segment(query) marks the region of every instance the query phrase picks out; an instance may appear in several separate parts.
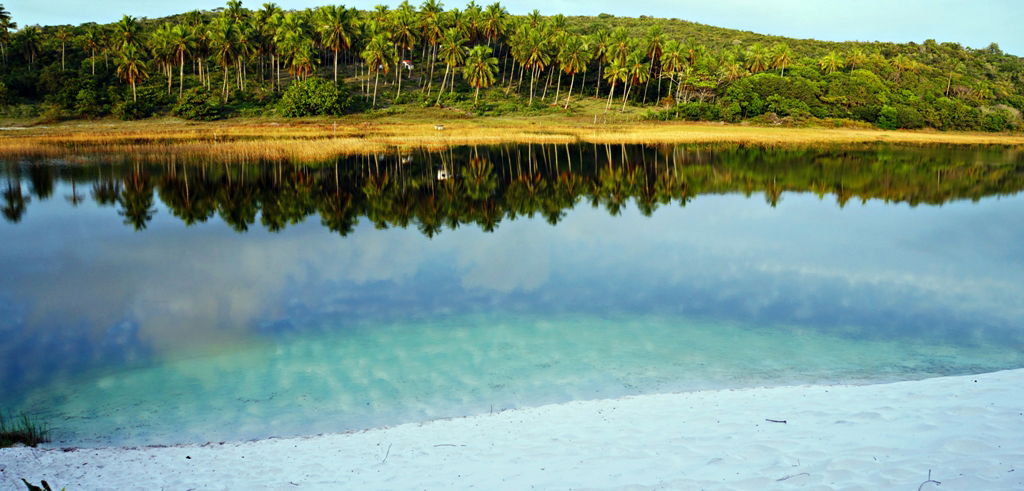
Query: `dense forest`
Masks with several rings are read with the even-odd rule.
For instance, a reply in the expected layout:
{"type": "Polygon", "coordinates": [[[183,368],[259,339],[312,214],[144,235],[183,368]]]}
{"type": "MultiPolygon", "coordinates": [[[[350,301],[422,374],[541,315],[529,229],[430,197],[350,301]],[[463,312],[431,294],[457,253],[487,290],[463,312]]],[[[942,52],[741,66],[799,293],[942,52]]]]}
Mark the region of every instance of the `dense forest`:
{"type": "Polygon", "coordinates": [[[131,119],[170,115],[198,121],[238,116],[265,117],[339,116],[347,113],[398,114],[415,107],[440,107],[475,115],[603,112],[650,119],[675,119],[803,125],[872,124],[885,129],[930,127],[939,129],[1009,131],[1021,129],[1024,106],[1024,59],[1002,52],[996,43],[978,50],[950,42],[897,43],[797,40],[713,27],[674,19],[563,16],[511,15],[500,3],[447,10],[436,0],[363,11],[334,5],[288,12],[270,2],[252,11],[237,0],[230,0],[224,8],[190,12],[159,19],[137,19],[127,15],[110,25],[23,26],[0,4],[0,117],[49,122],[77,118],[117,117],[131,119]]]}
{"type": "Polygon", "coordinates": [[[239,233],[259,225],[274,233],[318,215],[324,227],[345,236],[364,218],[378,228],[415,227],[430,238],[446,229],[473,225],[492,232],[505,220],[539,216],[554,225],[581,201],[616,216],[633,203],[641,213],[649,216],[661,206],[683,206],[700,195],[733,193],[762,194],[767,204],[774,207],[787,191],[834,197],[838,205],[875,199],[914,206],[1019,193],[1024,187],[1024,154],[997,147],[923,147],[873,146],[762,148],[737,145],[664,145],[660,146],[577,144],[573,145],[510,145],[454,148],[443,151],[344,157],[312,165],[271,163],[235,167],[216,160],[152,163],[103,161],[91,166],[30,159],[0,164],[0,181],[5,182],[0,210],[6,220],[15,224],[31,213],[32,205],[60,198],[76,207],[90,199],[136,230],[143,230],[158,212],[157,199],[178,219],[189,226],[218,217],[239,233]]]}

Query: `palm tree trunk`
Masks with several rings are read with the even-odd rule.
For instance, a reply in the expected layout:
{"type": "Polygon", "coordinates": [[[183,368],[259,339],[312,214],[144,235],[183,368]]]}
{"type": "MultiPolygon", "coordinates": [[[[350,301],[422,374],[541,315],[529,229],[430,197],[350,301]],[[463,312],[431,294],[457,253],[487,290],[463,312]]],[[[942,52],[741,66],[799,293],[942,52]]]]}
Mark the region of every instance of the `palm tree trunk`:
{"type": "Polygon", "coordinates": [[[62,42],[61,56],[62,66],[62,71],[66,70],[65,69],[65,43],[62,42]]]}
{"type": "Polygon", "coordinates": [[[645,82],[644,95],[642,104],[646,105],[646,100],[648,95],[650,82],[650,75],[649,73],[647,81],[645,82]]]}
{"type": "Polygon", "coordinates": [[[559,69],[559,74],[556,86],[556,93],[554,97],[553,104],[556,105],[558,104],[558,100],[560,95],[561,81],[562,80],[563,70],[559,69]]]}
{"type": "Polygon", "coordinates": [[[223,69],[223,81],[222,94],[224,98],[224,103],[227,103],[228,99],[228,81],[229,77],[228,72],[228,64],[222,65],[223,69]]]}
{"type": "Polygon", "coordinates": [[[375,81],[373,97],[373,106],[371,107],[375,107],[376,103],[377,91],[379,80],[379,70],[375,70],[375,81]]]}
{"type": "Polygon", "coordinates": [[[474,105],[477,105],[478,103],[480,87],[478,87],[480,86],[476,87],[474,103],[474,105]]]}
{"type": "Polygon", "coordinates": [[[627,80],[626,85],[626,89],[625,93],[623,97],[623,101],[622,110],[619,112],[624,112],[628,98],[632,88],[632,84],[627,80]]]}
{"type": "Polygon", "coordinates": [[[91,56],[90,56],[92,71],[92,75],[95,76],[95,51],[91,49],[91,56]]]}
{"type": "Polygon", "coordinates": [[[595,91],[595,97],[598,97],[600,89],[601,83],[602,77],[603,79],[604,64],[602,63],[599,67],[599,71],[597,79],[597,87],[595,91]]]}
{"type": "Polygon", "coordinates": [[[402,69],[400,63],[396,70],[398,73],[398,87],[396,97],[396,102],[400,97],[401,93],[402,81],[401,71],[402,69]]]}
{"type": "Polygon", "coordinates": [[[570,104],[573,87],[574,86],[575,72],[573,72],[571,79],[571,81],[564,109],[568,109],[568,108],[570,104]]]}
{"type": "Polygon", "coordinates": [[[443,96],[445,83],[447,80],[448,76],[451,66],[446,64],[446,71],[439,89],[439,95],[435,104],[436,105],[440,105],[441,97],[443,96]]]}
{"type": "Polygon", "coordinates": [[[546,100],[546,96],[552,77],[553,73],[550,68],[548,71],[548,76],[546,81],[544,90],[542,94],[542,102],[545,98],[546,100]]]}
{"type": "Polygon", "coordinates": [[[427,82],[427,96],[429,96],[432,90],[432,79],[433,77],[436,58],[436,45],[433,46],[431,50],[432,54],[431,56],[430,71],[427,82]]]}
{"type": "Polygon", "coordinates": [[[180,51],[179,80],[179,97],[181,97],[183,93],[183,83],[184,79],[183,75],[184,65],[184,51],[180,51]]]}
{"type": "Polygon", "coordinates": [[[338,50],[334,50],[334,61],[333,65],[334,75],[334,82],[337,83],[338,79],[338,50]]]}
{"type": "Polygon", "coordinates": [[[614,80],[611,85],[611,87],[609,96],[608,101],[606,104],[606,109],[604,110],[608,111],[611,107],[612,101],[616,87],[617,84],[616,84],[614,80]]]}
{"type": "Polygon", "coordinates": [[[536,81],[537,68],[535,66],[531,71],[531,79],[530,96],[529,103],[532,107],[532,103],[534,96],[534,92],[536,81]]]}
{"type": "Polygon", "coordinates": [[[131,83],[133,94],[133,102],[137,102],[136,82],[134,78],[133,77],[131,83]]]}

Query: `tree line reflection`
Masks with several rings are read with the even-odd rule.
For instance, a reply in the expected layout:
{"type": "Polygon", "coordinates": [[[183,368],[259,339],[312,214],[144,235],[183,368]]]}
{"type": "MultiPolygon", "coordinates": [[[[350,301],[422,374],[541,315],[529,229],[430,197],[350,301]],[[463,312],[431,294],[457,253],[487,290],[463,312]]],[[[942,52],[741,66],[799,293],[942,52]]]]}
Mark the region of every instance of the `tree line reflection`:
{"type": "Polygon", "coordinates": [[[787,192],[814,193],[823,199],[830,195],[841,208],[852,200],[937,205],[950,201],[1018,193],[1024,186],[1024,156],[1019,149],[999,147],[900,146],[876,145],[834,147],[772,148],[731,145],[663,145],[659,146],[577,144],[569,145],[518,145],[463,147],[443,151],[345,157],[317,164],[229,164],[214,162],[169,162],[156,164],[127,161],[91,163],[56,161],[3,162],[3,217],[14,224],[25,218],[32,204],[58,198],[75,208],[88,200],[115,209],[126,225],[143,231],[157,213],[156,199],[188,226],[218,217],[239,233],[258,225],[276,232],[318,214],[323,226],[342,235],[350,234],[363,217],[379,228],[414,226],[429,238],[445,229],[472,224],[491,232],[504,220],[539,216],[556,225],[572,207],[585,203],[617,215],[632,202],[646,216],[662,206],[683,205],[701,194],[743,193],[763,195],[767,205],[776,206],[787,192]]]}

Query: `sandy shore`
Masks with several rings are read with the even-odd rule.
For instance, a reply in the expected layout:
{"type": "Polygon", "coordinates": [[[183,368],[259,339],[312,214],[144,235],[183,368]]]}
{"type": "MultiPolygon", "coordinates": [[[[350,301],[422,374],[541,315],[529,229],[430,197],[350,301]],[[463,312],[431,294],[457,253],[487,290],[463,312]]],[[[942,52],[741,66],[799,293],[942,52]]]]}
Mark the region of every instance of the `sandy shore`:
{"type": "Polygon", "coordinates": [[[867,386],[808,386],[668,394],[562,404],[344,434],[195,446],[65,450],[20,448],[0,450],[0,489],[19,489],[21,477],[76,489],[208,489],[526,489],[626,488],[631,489],[898,489],[983,490],[1024,489],[1024,369],[996,373],[867,386]]]}

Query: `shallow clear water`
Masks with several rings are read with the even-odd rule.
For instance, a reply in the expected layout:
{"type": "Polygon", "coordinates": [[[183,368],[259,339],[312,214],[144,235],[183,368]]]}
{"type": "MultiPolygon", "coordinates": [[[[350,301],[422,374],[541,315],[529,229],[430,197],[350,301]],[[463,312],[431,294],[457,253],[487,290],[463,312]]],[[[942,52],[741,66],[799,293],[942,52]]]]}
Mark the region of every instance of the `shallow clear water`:
{"type": "Polygon", "coordinates": [[[789,384],[888,381],[1024,367],[1024,197],[1014,190],[926,207],[872,200],[838,206],[834,196],[789,190],[770,207],[765,198],[722,190],[658,207],[646,217],[634,196],[614,206],[579,197],[561,210],[556,226],[540,213],[506,216],[490,233],[470,224],[426,232],[421,217],[405,228],[362,217],[342,237],[315,217],[296,221],[276,233],[254,226],[243,234],[217,216],[188,222],[166,188],[157,189],[146,228],[137,232],[125,215],[125,197],[112,208],[95,199],[66,199],[94,188],[62,176],[46,194],[45,183],[9,166],[3,177],[24,187],[32,202],[18,221],[0,222],[0,340],[0,405],[9,411],[27,411],[50,423],[58,445],[142,444],[229,440],[340,431],[563,401],[656,392],[789,384]]]}

